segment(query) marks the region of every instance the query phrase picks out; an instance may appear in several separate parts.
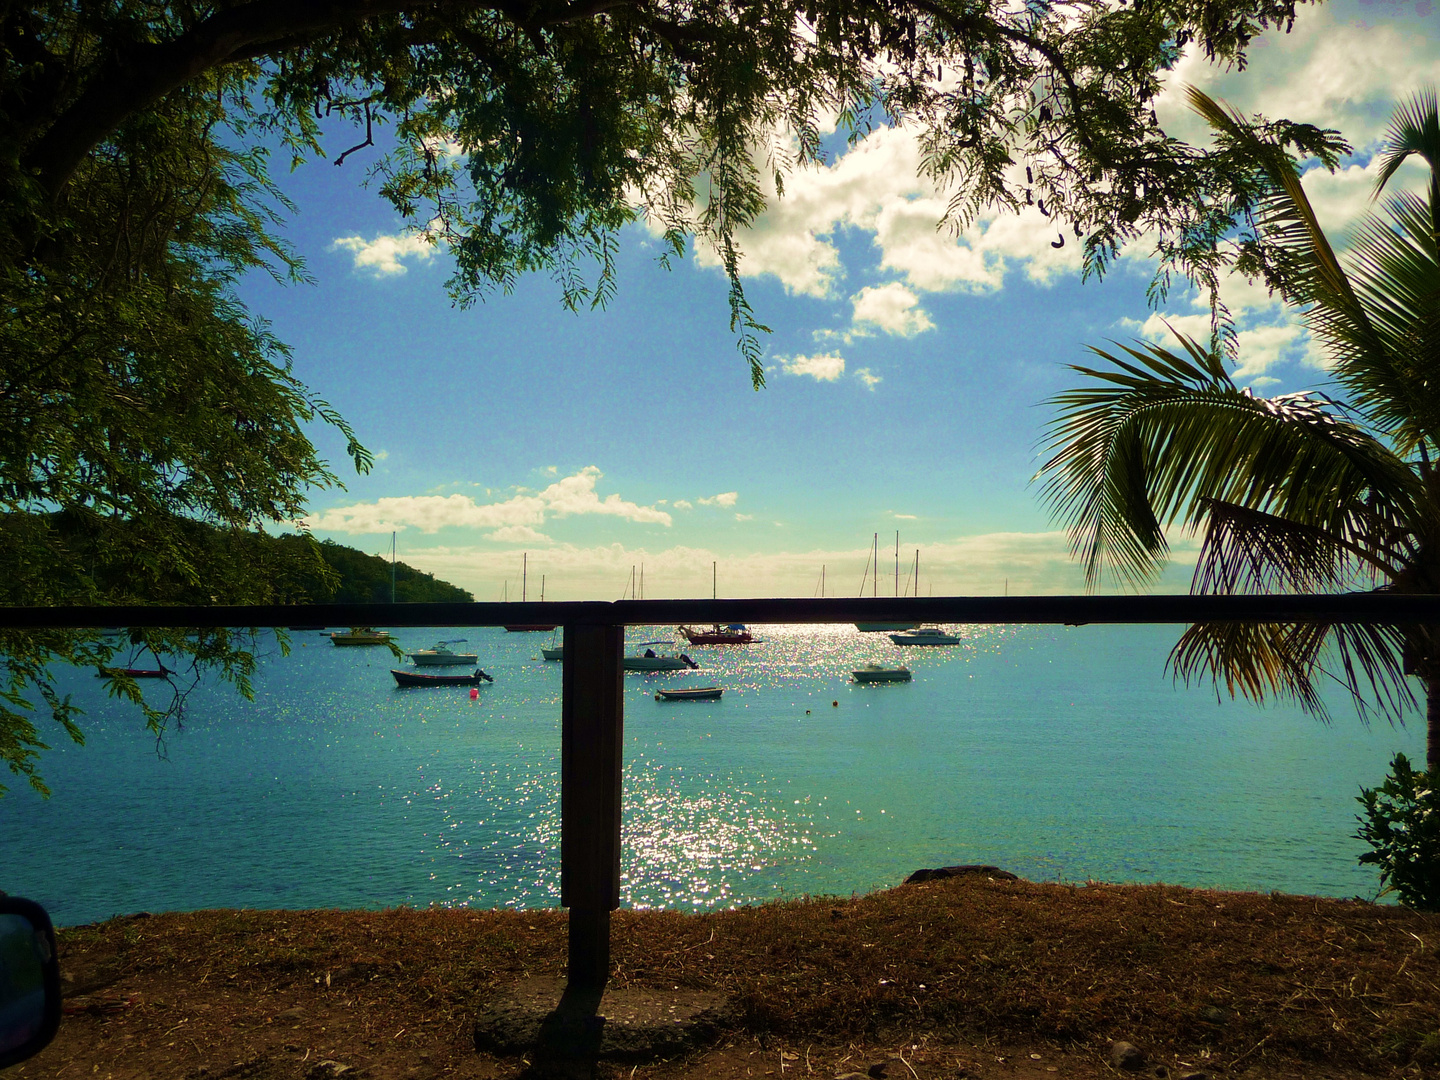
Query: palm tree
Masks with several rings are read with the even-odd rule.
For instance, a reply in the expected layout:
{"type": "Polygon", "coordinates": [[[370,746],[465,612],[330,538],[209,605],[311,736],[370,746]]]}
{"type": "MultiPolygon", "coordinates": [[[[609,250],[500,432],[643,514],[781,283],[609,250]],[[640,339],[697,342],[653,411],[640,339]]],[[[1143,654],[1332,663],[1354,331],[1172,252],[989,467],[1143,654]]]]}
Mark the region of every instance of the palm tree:
{"type": "MultiPolygon", "coordinates": [[[[1264,398],[1234,384],[1219,349],[1178,335],[1180,351],[1145,343],[1094,351],[1108,367],[1074,367],[1087,382],[1051,400],[1060,410],[1049,431],[1041,494],[1066,528],[1092,588],[1108,573],[1129,586],[1152,580],[1167,556],[1166,528],[1181,526],[1204,535],[1191,590],[1197,593],[1329,592],[1366,588],[1411,593],[1440,593],[1440,201],[1440,118],[1434,91],[1422,92],[1398,108],[1386,133],[1376,197],[1406,159],[1415,154],[1431,167],[1428,196],[1394,193],[1362,223],[1342,261],[1321,230],[1290,157],[1237,114],[1192,88],[1190,104],[1210,123],[1220,144],[1253,162],[1256,202],[1246,257],[1303,317],[1344,400],[1312,392],[1264,398]]],[[[1419,676],[1427,701],[1427,770],[1440,777],[1440,625],[1384,626],[1206,623],[1189,626],[1170,655],[1170,667],[1187,681],[1207,678],[1253,700],[1282,696],[1325,718],[1318,685],[1332,676],[1348,689],[1364,714],[1373,709],[1395,722],[1417,703],[1406,676],[1419,676]]]]}

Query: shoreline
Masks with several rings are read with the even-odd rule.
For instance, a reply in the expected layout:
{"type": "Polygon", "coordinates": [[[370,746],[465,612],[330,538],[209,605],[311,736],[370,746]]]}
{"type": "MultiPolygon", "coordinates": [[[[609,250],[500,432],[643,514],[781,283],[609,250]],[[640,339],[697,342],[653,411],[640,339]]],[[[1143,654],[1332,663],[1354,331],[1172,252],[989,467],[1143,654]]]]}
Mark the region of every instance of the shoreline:
{"type": "MultiPolygon", "coordinates": [[[[701,914],[621,910],[613,916],[611,988],[723,993],[731,1016],[716,1048],[668,1065],[639,1066],[635,1076],[741,1076],[756,1053],[809,1053],[809,1076],[835,1076],[842,1059],[905,1046],[917,1078],[1025,1074],[1025,1062],[1044,1062],[1036,1076],[1111,1076],[1108,1053],[1116,1040],[1132,1042],[1176,1077],[1189,1065],[1215,1076],[1423,1076],[1440,1066],[1440,916],[1356,900],[1187,889],[1174,886],[1010,882],[969,875],[845,898],[794,900],[701,914]]],[[[374,1077],[517,1076],[525,1063],[476,1053],[472,1028],[480,1008],[525,978],[563,979],[567,920],[562,910],[396,909],[373,911],[210,911],[130,916],[60,931],[61,963],[71,988],[60,1038],[18,1076],[44,1076],[102,1065],[114,1076],[218,1076],[237,1062],[255,1062],[254,1076],[304,1076],[319,1053],[374,1077]]]]}

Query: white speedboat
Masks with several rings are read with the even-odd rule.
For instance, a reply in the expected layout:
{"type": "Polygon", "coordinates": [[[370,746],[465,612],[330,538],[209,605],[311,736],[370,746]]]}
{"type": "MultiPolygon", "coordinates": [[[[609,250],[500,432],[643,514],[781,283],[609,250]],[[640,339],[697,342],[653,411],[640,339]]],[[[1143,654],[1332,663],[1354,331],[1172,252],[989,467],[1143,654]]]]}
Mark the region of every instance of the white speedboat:
{"type": "Polygon", "coordinates": [[[898,682],[911,681],[912,677],[911,671],[905,667],[888,668],[877,664],[869,664],[851,672],[855,681],[859,683],[898,682]]]}
{"type": "Polygon", "coordinates": [[[455,652],[449,647],[454,644],[461,643],[466,639],[455,639],[451,641],[440,641],[429,649],[420,650],[407,654],[416,666],[475,666],[477,662],[477,654],[455,652]]]}
{"type": "Polygon", "coordinates": [[[921,627],[911,631],[889,634],[890,640],[898,646],[924,646],[953,645],[959,643],[960,638],[937,627],[921,627]]]}

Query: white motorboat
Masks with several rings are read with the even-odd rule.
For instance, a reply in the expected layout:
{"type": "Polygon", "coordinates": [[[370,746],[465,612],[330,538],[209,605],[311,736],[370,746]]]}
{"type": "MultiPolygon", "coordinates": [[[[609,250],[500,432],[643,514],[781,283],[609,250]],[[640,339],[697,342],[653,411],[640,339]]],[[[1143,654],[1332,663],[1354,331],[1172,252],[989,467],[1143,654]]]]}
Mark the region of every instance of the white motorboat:
{"type": "Polygon", "coordinates": [[[959,644],[960,638],[937,627],[921,627],[911,631],[889,634],[890,639],[896,646],[934,646],[959,644]]]}
{"type": "Polygon", "coordinates": [[[912,672],[906,667],[889,668],[876,664],[869,664],[851,672],[855,681],[859,683],[897,682],[912,681],[912,672]]]}
{"type": "Polygon", "coordinates": [[[475,666],[477,662],[477,654],[455,652],[449,647],[454,644],[462,643],[467,639],[456,639],[449,641],[440,641],[429,649],[420,650],[407,654],[416,666],[475,666]]]}

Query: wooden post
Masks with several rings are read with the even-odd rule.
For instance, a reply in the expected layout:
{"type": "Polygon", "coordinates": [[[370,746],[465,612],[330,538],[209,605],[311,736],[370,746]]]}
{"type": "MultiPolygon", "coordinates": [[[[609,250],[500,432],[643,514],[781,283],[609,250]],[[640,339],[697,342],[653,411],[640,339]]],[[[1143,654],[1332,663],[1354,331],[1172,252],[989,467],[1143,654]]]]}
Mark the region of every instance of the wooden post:
{"type": "Polygon", "coordinates": [[[608,977],[610,913],[619,905],[622,746],[623,734],[623,626],[568,624],[564,628],[561,775],[561,901],[569,910],[569,981],[572,988],[603,988],[608,977]]]}

